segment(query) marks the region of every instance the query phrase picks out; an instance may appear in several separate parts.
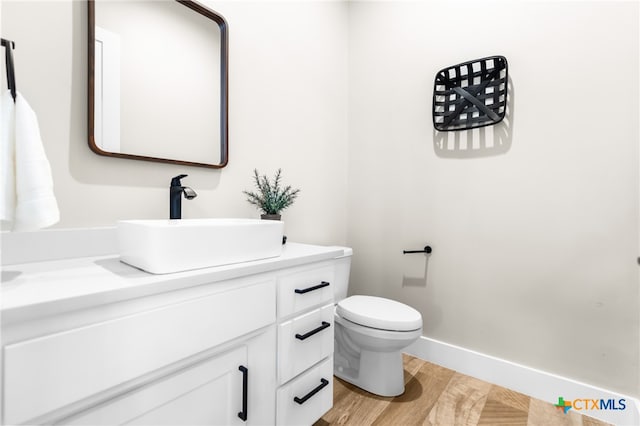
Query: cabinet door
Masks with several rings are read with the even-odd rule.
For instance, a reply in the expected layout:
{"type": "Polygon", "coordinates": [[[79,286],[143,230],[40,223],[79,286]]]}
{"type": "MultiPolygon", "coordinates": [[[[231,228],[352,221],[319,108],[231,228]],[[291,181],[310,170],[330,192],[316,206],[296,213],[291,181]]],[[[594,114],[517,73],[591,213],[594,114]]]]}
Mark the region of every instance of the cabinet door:
{"type": "Polygon", "coordinates": [[[116,399],[66,420],[63,424],[86,425],[112,425],[116,424],[145,425],[241,425],[245,423],[240,417],[247,414],[246,409],[245,382],[248,372],[242,370],[247,367],[247,349],[244,345],[231,351],[175,373],[116,399]]]}

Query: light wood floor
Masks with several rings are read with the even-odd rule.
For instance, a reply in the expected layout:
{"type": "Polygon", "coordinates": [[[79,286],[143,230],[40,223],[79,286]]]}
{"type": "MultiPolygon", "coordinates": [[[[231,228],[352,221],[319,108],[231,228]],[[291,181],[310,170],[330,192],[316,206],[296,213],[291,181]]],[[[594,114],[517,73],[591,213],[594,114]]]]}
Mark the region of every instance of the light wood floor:
{"type": "Polygon", "coordinates": [[[399,397],[389,398],[375,396],[335,377],[334,384],[334,407],[313,425],[315,426],[338,425],[519,425],[535,426],[569,425],[599,426],[608,424],[595,419],[581,415],[571,409],[566,415],[552,404],[535,399],[514,391],[473,378],[411,356],[404,355],[405,393],[399,397]]]}

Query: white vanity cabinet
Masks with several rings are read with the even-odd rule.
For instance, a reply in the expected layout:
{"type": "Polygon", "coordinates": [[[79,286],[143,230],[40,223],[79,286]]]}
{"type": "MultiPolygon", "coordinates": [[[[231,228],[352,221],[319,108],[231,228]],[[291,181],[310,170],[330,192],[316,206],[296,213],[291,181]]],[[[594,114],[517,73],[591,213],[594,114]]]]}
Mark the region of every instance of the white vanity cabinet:
{"type": "Polygon", "coordinates": [[[278,297],[277,301],[278,313],[278,383],[276,416],[278,425],[299,425],[312,424],[333,406],[333,379],[334,311],[332,282],[334,281],[335,271],[333,263],[326,262],[306,266],[291,270],[278,276],[278,297]]]}
{"type": "Polygon", "coordinates": [[[333,289],[335,248],[289,244],[279,258],[166,275],[151,275],[121,263],[117,256],[61,260],[2,266],[9,278],[1,287],[2,329],[0,408],[1,424],[138,425],[311,425],[333,406],[333,289]]]}
{"type": "MultiPolygon", "coordinates": [[[[103,321],[92,322],[90,317],[83,319],[90,324],[4,345],[4,424],[36,423],[85,424],[194,424],[219,425],[242,424],[268,424],[275,416],[275,399],[263,390],[274,387],[275,377],[272,366],[275,362],[275,278],[259,276],[234,282],[231,290],[207,292],[206,288],[200,289],[198,297],[162,306],[151,300],[143,311],[103,321]]],[[[111,311],[119,309],[117,305],[109,307],[111,311]]],[[[38,324],[29,324],[30,330],[38,324]]]]}

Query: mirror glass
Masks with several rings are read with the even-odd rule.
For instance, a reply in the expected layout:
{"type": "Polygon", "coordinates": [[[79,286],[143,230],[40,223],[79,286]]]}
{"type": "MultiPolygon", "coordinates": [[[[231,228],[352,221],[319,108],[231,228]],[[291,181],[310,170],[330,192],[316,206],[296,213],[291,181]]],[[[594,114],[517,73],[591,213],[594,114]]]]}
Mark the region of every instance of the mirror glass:
{"type": "Polygon", "coordinates": [[[189,0],[165,1],[135,0],[89,0],[89,144],[92,150],[100,155],[218,168],[226,166],[228,149],[227,132],[227,43],[226,23],[221,16],[199,4],[189,0]]]}

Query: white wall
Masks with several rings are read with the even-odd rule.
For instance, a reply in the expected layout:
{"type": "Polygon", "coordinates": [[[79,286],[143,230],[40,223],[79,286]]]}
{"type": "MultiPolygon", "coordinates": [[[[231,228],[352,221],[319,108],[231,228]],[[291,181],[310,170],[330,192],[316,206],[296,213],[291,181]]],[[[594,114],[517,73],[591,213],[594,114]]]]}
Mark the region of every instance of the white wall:
{"type": "Polygon", "coordinates": [[[230,48],[230,165],[220,171],[100,157],[90,151],[87,144],[87,68],[87,14],[85,1],[2,1],[2,36],[16,41],[17,86],[38,114],[46,151],[51,164],[61,215],[60,228],[111,225],[120,218],[168,218],[168,189],[170,178],[180,173],[190,175],[182,182],[198,191],[198,199],[183,202],[183,217],[258,217],[259,213],[246,202],[242,190],[251,188],[253,168],[270,175],[281,166],[286,183],[303,189],[296,203],[284,212],[285,232],[291,240],[327,244],[344,244],[346,218],[347,128],[347,21],[346,4],[335,2],[261,2],[207,1],[209,6],[223,15],[229,22],[230,48]]]}
{"type": "Polygon", "coordinates": [[[424,318],[425,336],[617,391],[638,396],[638,179],[638,93],[639,15],[637,2],[572,2],[450,1],[422,2],[351,2],[350,19],[349,103],[350,143],[348,243],[355,249],[351,292],[392,297],[419,308],[424,318]],[[464,61],[498,54],[509,61],[509,115],[503,124],[481,131],[435,134],[431,121],[432,82],[438,70],[464,61]],[[427,243],[433,247],[433,255],[402,255],[402,249],[419,249],[427,243]]]}

